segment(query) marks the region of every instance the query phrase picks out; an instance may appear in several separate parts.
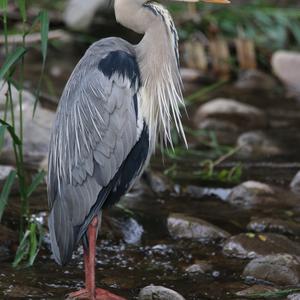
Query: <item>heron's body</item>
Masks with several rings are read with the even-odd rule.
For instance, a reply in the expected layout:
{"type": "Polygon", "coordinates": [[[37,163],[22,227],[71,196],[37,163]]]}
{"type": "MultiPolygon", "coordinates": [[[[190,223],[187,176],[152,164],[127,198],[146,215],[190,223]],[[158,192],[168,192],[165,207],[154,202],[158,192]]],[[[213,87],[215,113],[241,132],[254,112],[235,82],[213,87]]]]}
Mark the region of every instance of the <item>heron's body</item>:
{"type": "MultiPolygon", "coordinates": [[[[144,35],[140,43],[134,46],[119,38],[107,38],[92,44],[75,68],[65,88],[60,101],[51,139],[49,155],[48,194],[50,210],[49,225],[53,253],[57,262],[63,265],[69,261],[76,246],[82,238],[86,249],[95,247],[95,231],[91,229],[102,209],[115,203],[127,192],[148,162],[158,137],[162,144],[171,143],[171,121],[175,123],[177,130],[184,136],[180,119],[179,106],[182,102],[181,81],[179,70],[177,33],[170,15],[162,6],[141,0],[115,0],[115,12],[117,21],[129,28],[144,35]]],[[[94,275],[87,279],[88,296],[95,300],[95,287],[91,287],[94,275]]],[[[88,253],[86,257],[86,273],[91,273],[94,253],[88,253]]]]}

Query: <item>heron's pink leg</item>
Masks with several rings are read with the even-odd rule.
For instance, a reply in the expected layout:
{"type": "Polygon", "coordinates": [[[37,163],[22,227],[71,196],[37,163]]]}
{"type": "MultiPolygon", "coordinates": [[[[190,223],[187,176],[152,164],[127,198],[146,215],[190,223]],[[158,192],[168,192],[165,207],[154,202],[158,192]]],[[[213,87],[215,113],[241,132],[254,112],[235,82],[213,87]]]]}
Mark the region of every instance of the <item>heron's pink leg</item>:
{"type": "Polygon", "coordinates": [[[126,300],[119,296],[113,294],[108,291],[99,288],[95,288],[95,265],[96,243],[97,236],[98,218],[94,217],[88,228],[88,233],[89,249],[85,249],[84,252],[85,274],[85,282],[86,288],[68,295],[68,299],[79,299],[100,300],[126,300]]]}

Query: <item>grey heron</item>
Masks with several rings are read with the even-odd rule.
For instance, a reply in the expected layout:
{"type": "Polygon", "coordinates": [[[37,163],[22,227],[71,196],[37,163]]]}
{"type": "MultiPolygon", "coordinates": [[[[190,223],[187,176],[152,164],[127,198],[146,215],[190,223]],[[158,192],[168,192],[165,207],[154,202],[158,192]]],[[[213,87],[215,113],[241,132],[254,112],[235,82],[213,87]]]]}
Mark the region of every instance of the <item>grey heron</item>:
{"type": "MultiPolygon", "coordinates": [[[[82,241],[84,249],[86,288],[70,294],[68,298],[79,299],[124,299],[101,289],[95,289],[95,250],[98,227],[103,209],[116,203],[130,188],[146,166],[152,153],[157,139],[164,145],[171,144],[171,124],[174,123],[179,134],[185,139],[178,105],[183,104],[182,85],[179,69],[178,40],[176,28],[168,11],[162,5],[146,0],[115,0],[114,5],[116,20],[122,25],[144,36],[136,46],[120,38],[105,38],[91,45],[72,72],[61,97],[53,127],[49,149],[48,178],[49,226],[52,251],[56,262],[62,265],[68,263],[76,246],[82,241]]],[[[205,0],[214,3],[228,3],[228,0],[205,0]]]]}

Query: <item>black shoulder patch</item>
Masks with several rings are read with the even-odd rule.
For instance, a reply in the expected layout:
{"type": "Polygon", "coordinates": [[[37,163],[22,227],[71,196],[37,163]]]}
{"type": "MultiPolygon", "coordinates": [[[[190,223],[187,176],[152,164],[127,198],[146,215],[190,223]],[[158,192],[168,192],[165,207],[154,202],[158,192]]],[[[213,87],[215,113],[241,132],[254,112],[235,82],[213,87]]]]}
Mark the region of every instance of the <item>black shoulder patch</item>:
{"type": "Polygon", "coordinates": [[[117,51],[113,51],[108,54],[105,58],[101,59],[98,65],[99,70],[106,76],[109,78],[115,73],[117,73],[125,78],[125,76],[128,77],[131,82],[132,87],[137,81],[139,86],[141,85],[141,80],[139,68],[135,57],[131,55],[124,51],[118,50],[117,51]]]}

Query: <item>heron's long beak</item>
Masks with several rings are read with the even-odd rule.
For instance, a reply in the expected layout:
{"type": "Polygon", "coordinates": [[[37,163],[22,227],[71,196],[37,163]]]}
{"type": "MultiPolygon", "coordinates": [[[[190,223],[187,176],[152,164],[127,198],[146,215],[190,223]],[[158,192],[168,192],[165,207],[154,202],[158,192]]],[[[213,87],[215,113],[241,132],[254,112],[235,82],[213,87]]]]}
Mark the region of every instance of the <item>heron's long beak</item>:
{"type": "Polygon", "coordinates": [[[224,4],[229,4],[230,2],[230,0],[177,0],[175,1],[190,2],[198,2],[200,1],[208,3],[224,4]]]}

